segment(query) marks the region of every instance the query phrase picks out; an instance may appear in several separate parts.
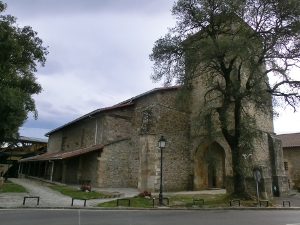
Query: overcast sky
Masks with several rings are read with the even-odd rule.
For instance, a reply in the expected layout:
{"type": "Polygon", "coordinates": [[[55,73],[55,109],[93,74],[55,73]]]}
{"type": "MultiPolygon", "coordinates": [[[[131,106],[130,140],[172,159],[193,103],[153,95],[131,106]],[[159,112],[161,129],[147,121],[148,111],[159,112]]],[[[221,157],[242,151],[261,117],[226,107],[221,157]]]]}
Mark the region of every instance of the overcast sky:
{"type": "MultiPolygon", "coordinates": [[[[41,94],[34,96],[39,115],[38,120],[35,121],[31,115],[28,120],[20,130],[22,136],[45,138],[45,133],[77,118],[98,108],[108,107],[162,85],[161,83],[152,83],[150,76],[152,69],[152,63],[149,58],[154,42],[159,38],[165,35],[168,27],[173,27],[175,23],[170,11],[175,0],[56,0],[3,0],[9,6],[4,14],[10,14],[18,18],[17,22],[21,27],[28,25],[38,32],[38,36],[44,41],[44,45],[49,47],[49,53],[45,67],[38,68],[36,75],[44,90],[41,94]]],[[[282,113],[280,118],[274,121],[275,130],[276,134],[299,132],[300,113],[295,114],[287,110],[282,113]]]]}

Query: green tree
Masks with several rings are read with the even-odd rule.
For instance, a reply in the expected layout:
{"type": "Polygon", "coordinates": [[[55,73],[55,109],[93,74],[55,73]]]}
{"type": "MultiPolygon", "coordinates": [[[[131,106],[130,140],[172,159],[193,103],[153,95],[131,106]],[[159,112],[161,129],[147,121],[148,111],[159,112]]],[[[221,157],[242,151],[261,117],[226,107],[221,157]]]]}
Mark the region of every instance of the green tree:
{"type": "Polygon", "coordinates": [[[206,129],[208,138],[217,135],[217,131],[223,135],[231,149],[232,153],[234,192],[246,195],[244,180],[242,155],[251,153],[253,148],[252,143],[259,135],[256,117],[248,110],[272,115],[272,103],[279,102],[286,104],[295,110],[300,100],[300,81],[292,79],[289,73],[294,67],[299,67],[300,49],[300,0],[287,0],[283,1],[273,0],[179,0],[173,4],[172,13],[177,20],[176,26],[170,30],[166,35],[155,42],[150,58],[154,63],[152,78],[155,82],[164,79],[165,85],[178,84],[182,86],[179,97],[185,103],[189,98],[196,79],[200,80],[207,88],[204,95],[204,102],[199,111],[198,119],[194,122],[195,130],[206,129]],[[276,77],[276,81],[273,85],[268,80],[268,76],[276,77]]]}
{"type": "Polygon", "coordinates": [[[32,112],[37,119],[37,112],[34,100],[31,95],[38,94],[42,91],[42,87],[36,80],[34,74],[37,70],[37,64],[44,66],[48,52],[46,47],[42,46],[42,40],[37,37],[37,32],[33,31],[31,27],[27,26],[20,28],[16,23],[16,18],[10,15],[3,15],[7,5],[0,1],[0,83],[0,143],[11,141],[17,137],[19,127],[22,126],[28,117],[28,113],[32,112]]]}

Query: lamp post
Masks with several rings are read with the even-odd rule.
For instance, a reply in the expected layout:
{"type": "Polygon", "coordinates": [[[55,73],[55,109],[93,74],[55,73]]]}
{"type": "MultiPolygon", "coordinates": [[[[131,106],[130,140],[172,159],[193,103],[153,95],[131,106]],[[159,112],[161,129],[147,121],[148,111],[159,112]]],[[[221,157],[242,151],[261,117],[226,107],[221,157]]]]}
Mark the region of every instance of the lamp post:
{"type": "Polygon", "coordinates": [[[160,165],[161,165],[160,172],[161,172],[160,177],[160,187],[159,200],[159,204],[162,205],[163,199],[162,188],[163,190],[162,185],[162,152],[163,152],[162,150],[165,148],[166,144],[167,141],[165,140],[163,136],[161,136],[161,137],[158,141],[158,145],[161,151],[161,160],[160,165]]]}

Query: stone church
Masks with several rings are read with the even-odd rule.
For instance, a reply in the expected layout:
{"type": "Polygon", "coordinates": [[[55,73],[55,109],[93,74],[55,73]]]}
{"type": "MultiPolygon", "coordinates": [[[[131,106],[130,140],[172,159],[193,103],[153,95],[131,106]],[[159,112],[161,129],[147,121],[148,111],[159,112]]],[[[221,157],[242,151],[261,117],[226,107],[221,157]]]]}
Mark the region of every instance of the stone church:
{"type": "MultiPolygon", "coordinates": [[[[232,178],[233,173],[230,148],[222,135],[209,141],[200,135],[196,136],[192,132],[192,124],[203,101],[205,88],[200,78],[195,80],[188,112],[183,112],[174,107],[174,102],[180,87],[169,87],[157,88],[149,91],[110,107],[95,110],[51,131],[45,135],[49,137],[47,154],[20,160],[20,174],[46,179],[63,183],[79,183],[83,181],[89,181],[94,187],[132,187],[141,190],[158,191],[160,183],[160,150],[158,146],[158,141],[162,134],[167,141],[167,145],[163,152],[163,191],[198,190],[216,188],[225,188],[229,191],[233,191],[232,178]],[[204,156],[208,150],[219,163],[212,173],[204,156]]],[[[270,197],[274,195],[285,195],[288,191],[288,183],[284,171],[281,141],[277,139],[274,133],[272,116],[257,113],[258,126],[262,136],[259,142],[255,144],[255,148],[252,155],[245,155],[245,166],[253,159],[261,175],[261,179],[259,183],[259,190],[264,197],[270,197]]],[[[249,169],[249,177],[245,180],[250,193],[256,194],[256,186],[251,167],[244,167],[249,169]]]]}
{"type": "MultiPolygon", "coordinates": [[[[159,190],[160,180],[160,150],[158,146],[158,140],[162,134],[167,141],[167,145],[163,152],[163,183],[164,191],[194,190],[214,188],[227,188],[229,191],[232,185],[228,181],[232,175],[231,158],[231,150],[222,136],[211,142],[190,136],[191,124],[191,114],[176,110],[173,106],[174,99],[179,87],[165,87],[152,90],[110,107],[98,109],[51,131],[46,134],[49,138],[48,145],[48,150],[46,154],[21,160],[20,173],[64,183],[78,183],[84,180],[89,180],[92,186],[99,187],[130,187],[155,191],[159,190]],[[203,157],[205,152],[209,147],[220,163],[214,174],[209,173],[207,164],[203,157]]],[[[272,185],[276,185],[282,195],[287,191],[283,163],[281,143],[273,134],[272,118],[268,118],[264,126],[265,130],[263,140],[256,154],[262,163],[260,169],[262,176],[260,192],[272,196],[272,185]]],[[[248,183],[253,184],[254,179],[248,183]]]]}

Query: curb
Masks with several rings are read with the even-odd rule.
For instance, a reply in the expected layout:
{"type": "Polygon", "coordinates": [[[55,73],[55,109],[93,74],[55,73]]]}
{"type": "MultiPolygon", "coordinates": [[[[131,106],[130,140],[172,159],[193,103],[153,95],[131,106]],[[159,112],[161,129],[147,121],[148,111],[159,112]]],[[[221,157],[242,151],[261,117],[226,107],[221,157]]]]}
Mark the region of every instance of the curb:
{"type": "Polygon", "coordinates": [[[300,210],[300,207],[228,207],[206,208],[194,208],[178,207],[174,208],[166,207],[141,208],[129,207],[125,207],[121,206],[117,207],[88,207],[90,206],[84,207],[81,206],[59,207],[35,206],[34,207],[30,206],[21,207],[23,206],[19,207],[0,207],[0,210],[19,209],[38,209],[36,210],[43,209],[56,209],[63,210],[61,209],[74,210],[94,210],[99,211],[112,210],[116,211],[117,210],[146,210],[144,211],[154,210],[169,211],[173,210],[177,211],[181,210],[188,211],[219,211],[224,210],[222,211],[229,210],[281,210],[300,210]]]}

